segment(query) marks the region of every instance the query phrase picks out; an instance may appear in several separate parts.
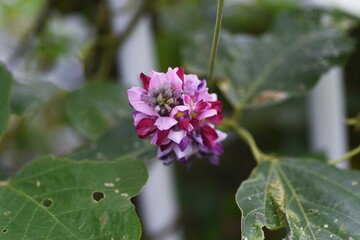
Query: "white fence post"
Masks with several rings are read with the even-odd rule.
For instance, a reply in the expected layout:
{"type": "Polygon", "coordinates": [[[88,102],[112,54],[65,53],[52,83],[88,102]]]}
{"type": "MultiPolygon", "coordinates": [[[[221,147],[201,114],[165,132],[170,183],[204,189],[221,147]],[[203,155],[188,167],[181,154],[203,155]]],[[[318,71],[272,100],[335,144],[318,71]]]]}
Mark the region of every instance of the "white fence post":
{"type": "MultiPolygon", "coordinates": [[[[182,239],[182,234],[179,229],[173,228],[177,222],[178,216],[178,208],[174,181],[173,166],[164,166],[160,161],[156,161],[150,166],[149,173],[149,179],[143,191],[140,196],[140,216],[145,234],[150,236],[153,240],[178,240],[182,239]]],[[[139,85],[140,82],[139,77],[140,72],[149,73],[151,69],[156,69],[156,64],[153,39],[151,28],[151,22],[149,17],[143,16],[135,28],[119,50],[118,57],[118,65],[121,70],[121,79],[126,85],[130,86],[139,85]]],[[[114,10],[113,23],[113,28],[116,33],[121,33],[125,28],[139,5],[139,1],[123,0],[109,0],[109,5],[114,10]],[[116,14],[118,8],[130,7],[132,9],[116,14]]]]}
{"type": "MultiPolygon", "coordinates": [[[[318,84],[311,93],[309,99],[311,141],[313,149],[317,151],[323,151],[328,159],[334,159],[339,157],[346,153],[348,148],[347,143],[347,137],[345,123],[344,96],[343,91],[343,72],[341,67],[334,67],[323,75],[318,84]]],[[[343,168],[348,167],[348,162],[344,162],[338,165],[343,168]]]]}

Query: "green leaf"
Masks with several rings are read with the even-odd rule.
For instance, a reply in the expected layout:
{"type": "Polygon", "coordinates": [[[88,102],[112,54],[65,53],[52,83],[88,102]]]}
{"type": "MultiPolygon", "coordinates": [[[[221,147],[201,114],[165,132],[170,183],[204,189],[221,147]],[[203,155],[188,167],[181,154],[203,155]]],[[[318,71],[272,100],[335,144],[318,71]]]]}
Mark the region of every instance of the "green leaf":
{"type": "Polygon", "coordinates": [[[151,145],[148,140],[140,139],[136,133],[132,120],[122,120],[117,126],[111,129],[107,132],[101,137],[97,140],[90,143],[76,150],[68,155],[67,157],[74,159],[84,159],[93,158],[95,155],[98,160],[103,159],[107,160],[112,159],[116,159],[120,157],[125,155],[131,157],[135,157],[142,160],[149,160],[153,159],[156,155],[156,147],[151,145]]]}
{"type": "Polygon", "coordinates": [[[66,112],[69,119],[79,132],[93,140],[98,138],[121,118],[131,118],[131,111],[128,103],[126,89],[117,84],[105,83],[89,85],[83,89],[74,92],[69,95],[66,101],[66,112]]]}
{"type": "Polygon", "coordinates": [[[263,162],[258,165],[249,178],[241,184],[236,196],[236,201],[242,212],[242,239],[260,240],[264,239],[263,227],[273,230],[285,227],[288,231],[287,239],[312,239],[316,240],[323,239],[360,239],[360,173],[356,171],[347,171],[338,169],[320,161],[308,160],[281,159],[273,162],[263,162]]]}
{"type": "Polygon", "coordinates": [[[12,76],[7,70],[4,65],[0,64],[0,141],[3,136],[5,132],[7,127],[10,114],[10,101],[11,87],[13,80],[12,76]]]}
{"type": "Polygon", "coordinates": [[[13,85],[12,90],[11,104],[12,112],[17,114],[22,115],[26,113],[37,111],[47,103],[55,96],[65,92],[51,83],[47,82],[32,82],[25,84],[14,81],[13,85]]]}
{"type": "Polygon", "coordinates": [[[147,170],[139,160],[127,158],[117,161],[71,161],[64,159],[57,159],[50,157],[45,157],[31,163],[26,167],[14,178],[0,183],[0,239],[12,239],[104,239],[140,239],[141,231],[139,220],[129,199],[138,194],[147,180],[147,170]]]}
{"type": "MultiPolygon", "coordinates": [[[[302,13],[304,14],[286,15],[279,18],[272,31],[258,38],[241,35],[230,35],[223,30],[218,53],[215,74],[222,81],[218,81],[218,86],[232,105],[237,108],[248,107],[254,107],[287,99],[289,97],[305,93],[315,84],[322,74],[332,66],[343,62],[346,56],[352,49],[354,44],[344,31],[339,29],[335,24],[323,24],[324,15],[316,13],[302,13]]],[[[193,44],[183,52],[187,61],[186,66],[192,71],[198,73],[206,73],[208,64],[211,37],[200,35],[196,35],[193,44]]]]}

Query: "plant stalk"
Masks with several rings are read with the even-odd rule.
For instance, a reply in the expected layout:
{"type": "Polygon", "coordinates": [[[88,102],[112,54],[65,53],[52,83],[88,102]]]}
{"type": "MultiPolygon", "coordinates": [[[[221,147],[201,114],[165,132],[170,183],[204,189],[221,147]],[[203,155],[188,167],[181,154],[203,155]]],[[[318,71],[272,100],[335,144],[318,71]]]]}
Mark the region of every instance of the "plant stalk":
{"type": "Polygon", "coordinates": [[[359,146],[355,148],[349,152],[342,156],[336,159],[332,160],[331,159],[328,163],[331,165],[335,165],[351,158],[358,154],[360,154],[360,144],[359,146]]]}
{"type": "Polygon", "coordinates": [[[213,80],[214,69],[215,65],[217,52],[219,41],[221,27],[222,19],[223,8],[224,4],[224,0],[218,0],[217,14],[216,21],[213,38],[211,52],[210,62],[209,69],[209,73],[208,84],[211,85],[213,80]]]}

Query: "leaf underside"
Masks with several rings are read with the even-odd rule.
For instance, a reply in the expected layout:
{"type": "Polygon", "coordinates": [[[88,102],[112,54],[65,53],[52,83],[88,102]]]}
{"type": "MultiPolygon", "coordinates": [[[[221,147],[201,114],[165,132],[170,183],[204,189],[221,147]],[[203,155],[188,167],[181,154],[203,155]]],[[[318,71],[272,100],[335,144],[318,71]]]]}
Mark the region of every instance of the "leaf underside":
{"type": "Polygon", "coordinates": [[[119,119],[127,119],[131,118],[131,110],[128,103],[126,89],[118,84],[104,83],[90,84],[84,88],[69,94],[66,101],[66,113],[70,121],[80,133],[93,140],[97,139],[119,121],[119,119]]]}
{"type": "Polygon", "coordinates": [[[281,228],[287,229],[288,233],[285,239],[293,240],[304,239],[318,240],[341,239],[353,240],[360,239],[360,173],[355,171],[343,171],[322,162],[309,160],[282,159],[275,162],[264,162],[259,164],[253,172],[249,179],[242,183],[236,195],[236,201],[242,212],[242,239],[260,240],[264,239],[263,227],[273,230],[281,228]]]}
{"type": "Polygon", "coordinates": [[[71,161],[63,159],[57,159],[50,157],[45,157],[30,164],[11,180],[4,182],[0,182],[0,239],[95,239],[139,239],[141,232],[140,224],[133,205],[129,199],[138,194],[147,180],[147,173],[146,169],[141,161],[129,158],[117,161],[71,161]]]}
{"type": "Polygon", "coordinates": [[[122,119],[116,127],[112,128],[97,140],[90,143],[76,150],[68,155],[66,156],[72,159],[90,159],[95,158],[99,160],[108,160],[115,159],[126,156],[130,157],[134,157],[142,160],[146,162],[152,159],[156,156],[156,147],[151,145],[148,140],[140,139],[139,138],[134,129],[133,120],[128,119],[122,119]]]}
{"type": "MultiPolygon", "coordinates": [[[[345,58],[352,49],[354,44],[344,31],[335,26],[323,26],[322,21],[322,14],[310,12],[300,14],[280,16],[272,31],[259,37],[253,37],[242,35],[231,35],[223,31],[219,46],[215,74],[219,80],[218,85],[226,98],[235,108],[254,108],[282,101],[292,96],[296,96],[307,92],[331,66],[343,63],[345,58]]],[[[200,34],[195,36],[192,42],[184,52],[186,67],[194,73],[206,74],[208,63],[208,50],[211,45],[210,37],[200,34]]]]}

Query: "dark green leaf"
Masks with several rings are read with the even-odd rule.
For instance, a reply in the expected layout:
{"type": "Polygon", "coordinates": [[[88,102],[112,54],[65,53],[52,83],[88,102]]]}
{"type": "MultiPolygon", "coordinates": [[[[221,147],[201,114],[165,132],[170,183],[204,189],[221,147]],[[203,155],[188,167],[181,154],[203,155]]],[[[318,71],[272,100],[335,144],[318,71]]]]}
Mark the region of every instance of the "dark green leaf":
{"type": "Polygon", "coordinates": [[[26,167],[15,177],[7,181],[0,182],[0,239],[55,239],[140,239],[141,230],[139,221],[134,208],[129,199],[138,194],[147,180],[147,170],[139,160],[127,158],[117,161],[71,161],[63,159],[57,159],[50,157],[46,157],[33,162],[26,167]]]}
{"type": "Polygon", "coordinates": [[[242,239],[255,240],[264,239],[263,227],[273,230],[285,227],[288,231],[287,239],[312,239],[317,240],[322,239],[326,240],[333,239],[360,239],[360,173],[355,171],[346,171],[338,169],[320,161],[307,160],[282,159],[275,162],[264,162],[259,164],[249,179],[242,183],[236,195],[236,200],[242,212],[242,239]]]}
{"type": "Polygon", "coordinates": [[[149,144],[148,140],[143,139],[139,139],[135,131],[134,126],[132,120],[124,120],[114,128],[111,129],[106,133],[99,139],[87,145],[76,150],[67,157],[74,159],[87,159],[96,157],[98,159],[116,159],[124,155],[138,158],[144,160],[150,160],[156,156],[156,147],[149,144]]]}
{"type": "Polygon", "coordinates": [[[0,141],[5,132],[7,127],[10,114],[10,99],[11,87],[13,80],[12,76],[2,64],[0,64],[0,141]]]}
{"type": "Polygon", "coordinates": [[[128,103],[126,90],[117,84],[103,83],[101,84],[96,84],[90,85],[80,90],[70,94],[66,102],[66,112],[69,119],[79,132],[92,139],[96,139],[100,136],[120,119],[123,118],[131,118],[131,110],[128,103]]]}
{"type": "MultiPolygon", "coordinates": [[[[258,38],[241,35],[232,35],[222,32],[215,72],[217,77],[221,79],[218,85],[231,104],[236,107],[253,107],[285,99],[292,96],[304,93],[316,83],[320,76],[335,64],[341,64],[353,47],[353,43],[346,34],[334,24],[323,24],[323,15],[315,13],[282,16],[274,26],[273,31],[258,38]]],[[[187,62],[186,66],[192,71],[198,73],[207,73],[211,37],[203,35],[197,35],[194,39],[193,45],[184,52],[187,62]]]]}

